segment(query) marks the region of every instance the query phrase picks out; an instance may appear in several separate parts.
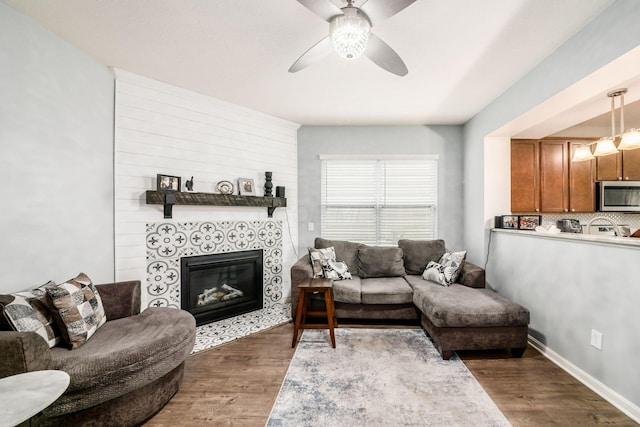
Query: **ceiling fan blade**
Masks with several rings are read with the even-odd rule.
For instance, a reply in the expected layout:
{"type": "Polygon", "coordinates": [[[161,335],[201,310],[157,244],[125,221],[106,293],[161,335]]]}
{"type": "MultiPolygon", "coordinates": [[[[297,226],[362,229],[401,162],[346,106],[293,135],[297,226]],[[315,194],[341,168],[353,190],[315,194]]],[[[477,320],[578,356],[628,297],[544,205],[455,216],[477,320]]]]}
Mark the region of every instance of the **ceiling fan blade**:
{"type": "Polygon", "coordinates": [[[329,0],[298,0],[298,2],[317,15],[323,19],[328,22],[332,17],[343,14],[340,8],[339,8],[329,0]]]}
{"type": "Polygon", "coordinates": [[[290,73],[294,73],[313,64],[314,63],[319,61],[334,51],[329,35],[321,40],[309,49],[295,61],[293,65],[288,70],[290,73]]]}
{"type": "Polygon", "coordinates": [[[408,69],[400,57],[392,48],[379,38],[372,33],[371,32],[368,42],[367,47],[364,53],[367,57],[383,69],[399,76],[404,76],[408,73],[408,69]]]}
{"type": "Polygon", "coordinates": [[[369,0],[360,7],[360,8],[369,18],[373,26],[398,13],[416,1],[417,0],[369,0]]]}

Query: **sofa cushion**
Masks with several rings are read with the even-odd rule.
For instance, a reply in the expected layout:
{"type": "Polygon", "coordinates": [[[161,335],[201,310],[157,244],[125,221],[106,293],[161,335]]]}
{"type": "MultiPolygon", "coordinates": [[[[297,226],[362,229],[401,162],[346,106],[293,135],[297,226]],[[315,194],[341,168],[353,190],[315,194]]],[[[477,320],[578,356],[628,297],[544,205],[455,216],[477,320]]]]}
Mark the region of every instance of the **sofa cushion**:
{"type": "Polygon", "coordinates": [[[362,302],[361,295],[361,279],[355,275],[351,280],[333,281],[333,296],[335,301],[339,302],[355,304],[359,304],[362,302]]]}
{"type": "Polygon", "coordinates": [[[0,306],[8,325],[14,330],[18,332],[34,332],[44,338],[50,348],[61,342],[61,337],[57,327],[51,310],[48,308],[46,298],[46,287],[56,285],[50,280],[49,282],[33,290],[4,295],[0,295],[0,306]]]}
{"type": "Polygon", "coordinates": [[[411,303],[413,299],[413,291],[411,287],[403,277],[387,277],[383,278],[371,278],[361,279],[362,286],[362,304],[396,304],[411,303]]]}
{"type": "Polygon", "coordinates": [[[520,326],[529,324],[529,311],[520,305],[505,298],[493,291],[486,289],[476,289],[457,284],[453,284],[447,288],[427,280],[422,283],[414,283],[413,301],[417,308],[437,327],[485,327],[520,326]]]}
{"type": "Polygon", "coordinates": [[[334,247],[336,256],[336,260],[346,263],[348,268],[352,275],[359,275],[357,257],[358,259],[358,248],[363,244],[348,241],[334,240],[329,240],[318,237],[315,240],[314,244],[315,248],[321,248],[334,247]]]}
{"type": "Polygon", "coordinates": [[[195,337],[195,321],[192,315],[186,311],[170,308],[149,308],[138,315],[109,321],[96,332],[92,339],[76,350],[70,350],[59,347],[51,349],[53,369],[63,370],[71,375],[71,382],[67,391],[51,406],[43,411],[48,416],[55,416],[84,409],[117,397],[124,395],[160,378],[181,364],[193,348],[195,337]]]}
{"type": "Polygon", "coordinates": [[[78,276],[61,284],[50,286],[46,288],[50,303],[54,308],[53,313],[64,341],[74,349],[84,344],[107,320],[99,293],[89,277],[81,272],[78,276]]]}
{"type": "Polygon", "coordinates": [[[398,241],[398,245],[403,251],[404,268],[407,274],[422,274],[427,265],[430,261],[438,261],[446,251],[444,240],[414,240],[402,239],[398,241]]]}
{"type": "Polygon", "coordinates": [[[358,269],[360,278],[391,277],[401,277],[406,275],[403,262],[403,253],[402,249],[395,247],[380,247],[368,246],[362,245],[358,251],[358,269]]]}
{"type": "Polygon", "coordinates": [[[331,260],[336,261],[336,255],[333,247],[322,248],[318,249],[309,247],[308,250],[311,263],[313,270],[313,277],[318,278],[325,277],[323,268],[322,264],[324,261],[331,260]]]}

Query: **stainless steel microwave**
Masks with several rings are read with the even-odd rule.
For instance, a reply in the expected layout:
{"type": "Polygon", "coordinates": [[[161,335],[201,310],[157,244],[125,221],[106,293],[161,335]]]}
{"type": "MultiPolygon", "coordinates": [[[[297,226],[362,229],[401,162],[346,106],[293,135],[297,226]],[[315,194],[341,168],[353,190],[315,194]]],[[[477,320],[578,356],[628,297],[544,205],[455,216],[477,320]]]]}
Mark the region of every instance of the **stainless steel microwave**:
{"type": "Polygon", "coordinates": [[[640,212],[640,181],[602,181],[597,183],[597,203],[599,211],[622,212],[640,212]]]}

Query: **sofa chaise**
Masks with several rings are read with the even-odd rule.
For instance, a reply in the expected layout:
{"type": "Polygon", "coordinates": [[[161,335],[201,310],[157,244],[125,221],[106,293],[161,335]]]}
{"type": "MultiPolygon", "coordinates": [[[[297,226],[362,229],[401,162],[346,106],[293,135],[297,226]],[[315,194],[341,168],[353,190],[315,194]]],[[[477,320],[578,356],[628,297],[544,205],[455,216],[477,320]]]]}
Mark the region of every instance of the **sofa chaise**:
{"type": "MultiPolygon", "coordinates": [[[[463,262],[457,280],[447,286],[425,279],[421,276],[430,262],[439,262],[446,252],[444,240],[400,240],[397,247],[376,247],[353,242],[315,238],[315,249],[333,248],[336,260],[345,264],[352,278],[344,280],[333,280],[333,288],[336,315],[340,319],[350,319],[419,321],[436,345],[443,359],[448,359],[454,350],[509,349],[515,357],[521,357],[526,348],[530,315],[526,308],[505,298],[493,291],[485,288],[485,270],[469,262],[463,262]]],[[[304,255],[291,267],[292,301],[292,317],[294,318],[299,296],[298,284],[315,275],[310,255],[304,255]]],[[[319,309],[322,301],[315,301],[319,309]]]]}

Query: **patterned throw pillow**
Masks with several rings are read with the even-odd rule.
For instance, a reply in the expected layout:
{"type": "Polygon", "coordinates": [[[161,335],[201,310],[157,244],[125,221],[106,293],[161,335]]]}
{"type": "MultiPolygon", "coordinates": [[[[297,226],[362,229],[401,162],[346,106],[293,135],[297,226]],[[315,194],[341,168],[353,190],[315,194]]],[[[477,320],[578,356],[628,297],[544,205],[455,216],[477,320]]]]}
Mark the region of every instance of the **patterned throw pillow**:
{"type": "Polygon", "coordinates": [[[322,264],[323,261],[336,261],[336,257],[334,247],[330,247],[322,249],[317,249],[309,247],[308,249],[313,270],[314,278],[318,278],[325,277],[322,264]]]}
{"type": "Polygon", "coordinates": [[[64,340],[73,349],[78,348],[88,340],[107,320],[99,293],[87,275],[81,273],[76,277],[64,283],[47,288],[47,293],[52,305],[57,309],[56,319],[64,340]]]}
{"type": "Polygon", "coordinates": [[[441,257],[438,263],[431,261],[428,264],[422,276],[423,279],[432,281],[440,284],[444,286],[448,286],[455,283],[462,269],[466,255],[466,251],[459,251],[461,252],[446,253],[441,257]]]}
{"type": "Polygon", "coordinates": [[[35,332],[44,338],[50,348],[59,343],[61,339],[53,317],[52,313],[47,306],[46,297],[46,287],[55,286],[54,282],[50,281],[36,289],[29,291],[14,293],[0,297],[0,302],[4,307],[3,311],[6,319],[9,324],[15,331],[22,332],[35,332]]]}
{"type": "Polygon", "coordinates": [[[352,279],[352,275],[348,270],[347,263],[330,260],[321,262],[325,278],[328,279],[339,280],[352,279]]]}

